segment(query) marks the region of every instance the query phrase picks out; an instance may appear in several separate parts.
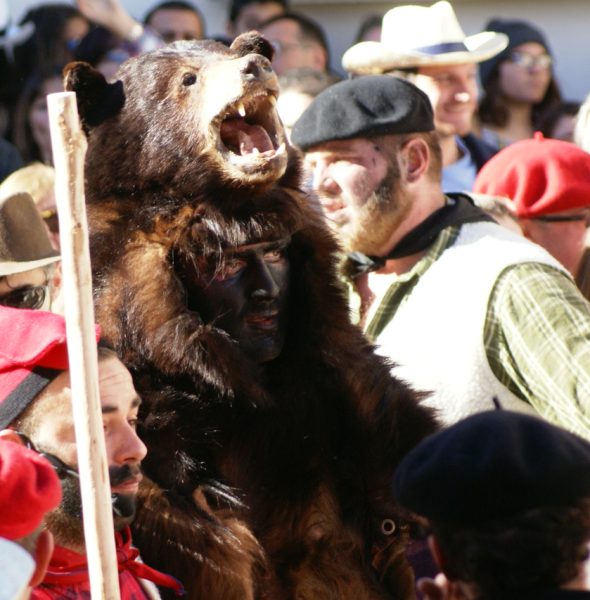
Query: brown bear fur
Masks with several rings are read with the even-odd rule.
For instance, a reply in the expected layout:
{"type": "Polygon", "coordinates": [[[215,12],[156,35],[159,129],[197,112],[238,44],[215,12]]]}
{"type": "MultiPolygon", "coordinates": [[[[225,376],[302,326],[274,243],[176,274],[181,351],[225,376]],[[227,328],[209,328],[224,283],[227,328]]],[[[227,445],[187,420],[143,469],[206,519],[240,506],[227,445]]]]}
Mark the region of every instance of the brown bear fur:
{"type": "Polygon", "coordinates": [[[97,320],[131,371],[143,400],[140,432],[149,449],[144,465],[147,480],[133,535],[145,561],[182,579],[190,599],[369,599],[413,597],[413,580],[404,556],[407,517],[394,505],[390,487],[395,466],[404,454],[435,427],[433,419],[407,387],[391,377],[388,361],[376,356],[358,328],[350,324],[346,299],[337,276],[338,247],[312,202],[299,189],[301,158],[294,149],[281,147],[284,135],[273,108],[278,85],[270,69],[271,48],[257,33],[240,36],[229,49],[214,42],[178,43],[126,62],[111,85],[87,65],[76,63],[66,69],[66,88],[77,92],[79,111],[88,136],[86,183],[97,320]],[[192,302],[186,273],[199,271],[198,257],[213,256],[220,262],[223,248],[289,236],[291,276],[288,329],[280,357],[260,367],[246,358],[228,334],[202,321],[192,302]],[[260,127],[266,129],[274,147],[256,158],[232,156],[227,147],[260,138],[260,127]],[[211,129],[231,133],[218,139],[211,129]],[[245,106],[247,125],[239,121],[245,106]],[[396,531],[382,531],[392,522],[396,531]]]}

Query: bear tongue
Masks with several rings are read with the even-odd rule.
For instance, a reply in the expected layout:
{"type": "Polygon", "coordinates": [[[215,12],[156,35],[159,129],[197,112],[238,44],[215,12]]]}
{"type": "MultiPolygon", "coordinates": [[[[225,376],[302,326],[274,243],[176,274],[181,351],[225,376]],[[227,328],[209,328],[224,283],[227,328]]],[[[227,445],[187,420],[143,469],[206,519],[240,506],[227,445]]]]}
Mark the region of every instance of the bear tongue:
{"type": "Polygon", "coordinates": [[[224,143],[231,150],[235,152],[239,150],[240,155],[252,154],[255,149],[260,153],[275,150],[267,132],[262,126],[249,124],[243,119],[236,118],[225,120],[221,126],[220,134],[224,143]]]}

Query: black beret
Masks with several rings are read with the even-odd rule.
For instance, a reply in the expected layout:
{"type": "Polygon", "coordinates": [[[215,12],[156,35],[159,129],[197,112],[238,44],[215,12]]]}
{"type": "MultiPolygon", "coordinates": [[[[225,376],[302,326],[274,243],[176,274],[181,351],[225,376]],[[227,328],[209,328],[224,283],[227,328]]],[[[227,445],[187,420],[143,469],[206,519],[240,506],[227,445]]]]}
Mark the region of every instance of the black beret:
{"type": "Polygon", "coordinates": [[[437,523],[469,527],[500,519],[511,517],[534,508],[567,506],[578,499],[590,496],[590,443],[575,435],[533,416],[502,410],[479,413],[427,438],[406,455],[395,472],[394,493],[400,505],[437,523]]]}
{"type": "Polygon", "coordinates": [[[320,93],[303,113],[295,124],[292,131],[292,142],[304,150],[329,141],[371,137],[389,134],[401,134],[434,131],[433,113],[429,98],[414,85],[407,81],[387,75],[361,77],[337,83],[320,93]]]}
{"type": "Polygon", "coordinates": [[[541,31],[529,23],[524,21],[520,21],[497,19],[492,19],[486,25],[485,30],[503,33],[508,36],[509,40],[508,46],[501,52],[489,60],[480,63],[479,68],[480,78],[483,86],[485,85],[495,69],[501,62],[509,58],[510,54],[516,47],[529,42],[536,42],[543,46],[550,55],[551,53],[550,49],[545,37],[541,31]]]}

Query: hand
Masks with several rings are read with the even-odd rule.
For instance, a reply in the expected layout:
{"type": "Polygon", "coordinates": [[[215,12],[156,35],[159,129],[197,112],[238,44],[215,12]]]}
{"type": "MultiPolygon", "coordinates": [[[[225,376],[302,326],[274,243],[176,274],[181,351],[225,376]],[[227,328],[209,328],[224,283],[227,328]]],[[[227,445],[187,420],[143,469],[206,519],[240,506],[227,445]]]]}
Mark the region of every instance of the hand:
{"type": "Polygon", "coordinates": [[[94,23],[102,26],[109,30],[116,35],[124,39],[129,39],[132,32],[140,24],[130,16],[121,4],[119,0],[76,0],[76,4],[79,11],[88,19],[94,23]]]}

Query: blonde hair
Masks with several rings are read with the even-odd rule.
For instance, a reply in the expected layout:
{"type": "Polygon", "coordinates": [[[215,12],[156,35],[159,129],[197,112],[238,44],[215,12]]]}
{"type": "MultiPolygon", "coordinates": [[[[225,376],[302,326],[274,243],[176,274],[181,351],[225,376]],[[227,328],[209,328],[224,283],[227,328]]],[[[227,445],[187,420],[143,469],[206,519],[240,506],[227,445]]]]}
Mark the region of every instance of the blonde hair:
{"type": "Polygon", "coordinates": [[[13,195],[17,193],[26,192],[30,194],[36,205],[53,189],[55,178],[55,172],[53,167],[44,164],[40,162],[34,162],[11,173],[0,185],[0,198],[5,198],[13,195]]]}

